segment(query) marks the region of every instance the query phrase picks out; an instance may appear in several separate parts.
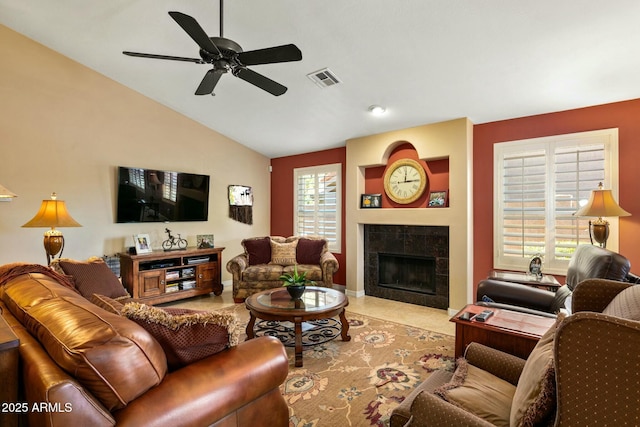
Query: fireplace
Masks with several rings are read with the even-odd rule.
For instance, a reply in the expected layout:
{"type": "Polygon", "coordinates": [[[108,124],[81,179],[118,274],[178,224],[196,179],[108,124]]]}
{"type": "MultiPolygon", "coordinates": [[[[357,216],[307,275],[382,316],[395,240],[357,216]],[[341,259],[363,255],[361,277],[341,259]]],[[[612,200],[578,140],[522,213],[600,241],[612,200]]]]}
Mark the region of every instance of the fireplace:
{"type": "Polygon", "coordinates": [[[399,254],[378,253],[378,286],[433,295],[435,294],[435,257],[416,256],[399,254]]]}
{"type": "Polygon", "coordinates": [[[445,226],[419,226],[364,224],[364,284],[365,294],[382,298],[443,309],[449,308],[449,228],[445,226]]]}

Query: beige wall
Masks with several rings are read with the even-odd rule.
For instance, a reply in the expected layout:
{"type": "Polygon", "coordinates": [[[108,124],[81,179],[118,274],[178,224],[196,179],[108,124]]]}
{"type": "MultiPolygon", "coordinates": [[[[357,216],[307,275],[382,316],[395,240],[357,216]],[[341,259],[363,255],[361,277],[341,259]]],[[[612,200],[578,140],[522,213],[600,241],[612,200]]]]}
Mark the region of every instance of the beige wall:
{"type": "Polygon", "coordinates": [[[472,143],[473,131],[472,123],[465,118],[450,121],[422,126],[355,139],[347,140],[346,215],[347,265],[347,292],[352,295],[363,295],[364,288],[363,224],[396,224],[448,226],[450,242],[450,294],[449,307],[456,311],[472,300],[473,231],[472,226],[472,162],[473,156],[472,143]],[[417,208],[359,209],[360,194],[364,193],[364,168],[371,166],[385,165],[393,148],[404,142],[410,142],[416,149],[420,159],[427,160],[449,158],[449,207],[439,209],[417,208]]]}
{"type": "MultiPolygon", "coordinates": [[[[55,191],[66,203],[71,214],[84,227],[62,229],[66,238],[64,256],[79,259],[94,255],[113,254],[132,244],[131,235],[138,233],[149,233],[155,247],[165,238],[165,224],[116,224],[114,219],[116,188],[116,166],[133,166],[207,174],[212,177],[208,222],[171,223],[168,227],[195,245],[196,234],[214,234],[216,246],[226,246],[222,259],[228,259],[241,251],[240,241],[244,237],[269,234],[270,210],[269,159],[75,62],[0,25],[0,183],[20,196],[10,203],[0,203],[0,264],[18,261],[46,263],[42,243],[43,229],[20,228],[36,213],[41,201],[55,191]],[[254,190],[254,224],[250,226],[229,219],[226,193],[228,184],[250,185],[254,190]]],[[[231,279],[225,269],[222,280],[231,279]]]]}

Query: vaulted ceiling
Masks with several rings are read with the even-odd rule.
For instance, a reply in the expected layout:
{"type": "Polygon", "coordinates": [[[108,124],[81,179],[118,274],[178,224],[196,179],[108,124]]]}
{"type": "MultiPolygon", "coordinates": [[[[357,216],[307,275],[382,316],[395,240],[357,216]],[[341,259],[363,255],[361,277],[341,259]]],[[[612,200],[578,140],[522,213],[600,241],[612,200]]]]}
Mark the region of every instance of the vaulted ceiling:
{"type": "Polygon", "coordinates": [[[222,76],[213,96],[194,96],[195,91],[210,65],[123,56],[122,50],[198,58],[198,45],[169,17],[168,11],[179,11],[194,17],[210,36],[220,35],[218,0],[24,0],[0,0],[0,23],[7,26],[267,156],[276,157],[341,146],[350,138],[462,117],[480,123],[606,103],[640,97],[640,3],[636,0],[539,0],[534,2],[518,0],[333,0],[315,1],[293,0],[227,0],[223,9],[224,36],[240,44],[245,51],[292,43],[302,50],[303,61],[255,66],[250,68],[288,87],[286,94],[276,97],[228,74],[222,76]],[[323,89],[311,81],[306,75],[328,67],[339,79],[341,83],[323,89]],[[366,111],[374,103],[386,107],[386,114],[376,117],[366,111]]]}

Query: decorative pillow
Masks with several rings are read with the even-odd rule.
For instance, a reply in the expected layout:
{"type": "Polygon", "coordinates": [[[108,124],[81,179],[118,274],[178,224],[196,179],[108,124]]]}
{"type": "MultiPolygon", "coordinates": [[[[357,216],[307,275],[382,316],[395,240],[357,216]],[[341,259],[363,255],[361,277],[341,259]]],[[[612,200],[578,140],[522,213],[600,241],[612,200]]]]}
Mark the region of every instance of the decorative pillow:
{"type": "Polygon", "coordinates": [[[120,313],[142,326],[159,342],[165,352],[169,369],[174,370],[238,344],[240,330],[236,316],[232,313],[219,313],[170,308],[159,308],[135,302],[131,302],[124,305],[120,313]]]}
{"type": "Polygon", "coordinates": [[[271,247],[271,264],[288,265],[292,265],[296,264],[296,248],[299,240],[296,240],[291,242],[283,243],[279,243],[272,240],[270,243],[271,247]]]}
{"type": "Polygon", "coordinates": [[[320,258],[326,243],[325,239],[318,239],[300,238],[297,244],[296,253],[297,264],[311,264],[316,265],[320,263],[320,258]]]}
{"type": "Polygon", "coordinates": [[[455,405],[497,426],[509,427],[509,412],[516,387],[512,384],[468,363],[463,359],[458,359],[456,371],[451,381],[434,390],[434,394],[455,405]]]}
{"type": "Polygon", "coordinates": [[[249,266],[263,264],[268,264],[271,260],[271,240],[268,236],[263,238],[252,238],[243,240],[242,244],[248,257],[249,266]]]}
{"type": "Polygon", "coordinates": [[[113,298],[129,296],[120,281],[109,268],[102,258],[93,257],[86,261],[77,261],[65,259],[58,261],[59,266],[65,274],[72,276],[74,280],[76,288],[84,298],[90,299],[94,293],[113,298]]]}
{"type": "Polygon", "coordinates": [[[602,312],[604,314],[637,321],[640,320],[640,286],[635,285],[629,287],[618,294],[602,312]]]}
{"type": "Polygon", "coordinates": [[[124,306],[122,303],[110,298],[103,295],[93,294],[90,301],[94,304],[109,312],[120,315],[122,310],[124,306]]]}
{"type": "Polygon", "coordinates": [[[544,334],[527,359],[519,379],[515,394],[512,402],[510,420],[512,426],[525,427],[540,425],[554,415],[556,407],[556,397],[555,374],[553,352],[553,344],[557,327],[565,317],[564,313],[559,313],[555,324],[544,334]]]}

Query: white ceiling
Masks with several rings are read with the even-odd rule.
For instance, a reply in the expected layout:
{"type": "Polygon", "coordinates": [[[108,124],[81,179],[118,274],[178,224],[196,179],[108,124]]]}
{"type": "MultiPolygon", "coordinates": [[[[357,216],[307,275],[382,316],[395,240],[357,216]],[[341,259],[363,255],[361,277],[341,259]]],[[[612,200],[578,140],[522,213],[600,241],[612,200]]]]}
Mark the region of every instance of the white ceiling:
{"type": "Polygon", "coordinates": [[[343,146],[346,139],[462,117],[480,123],[612,102],[640,97],[640,2],[636,0],[543,0],[533,1],[513,0],[228,0],[224,5],[224,36],[238,42],[245,51],[291,43],[298,45],[304,57],[300,62],[255,66],[250,68],[288,87],[288,92],[277,98],[229,74],[223,76],[216,89],[216,97],[192,95],[210,66],[191,63],[127,57],[120,52],[124,50],[198,58],[198,47],[166,12],[175,10],[193,16],[210,36],[219,36],[219,6],[216,0],[0,0],[1,23],[267,156],[276,157],[343,146]],[[340,85],[321,89],[305,76],[327,66],[343,81],[340,85]],[[373,118],[366,110],[373,104],[385,105],[388,114],[373,118]]]}

